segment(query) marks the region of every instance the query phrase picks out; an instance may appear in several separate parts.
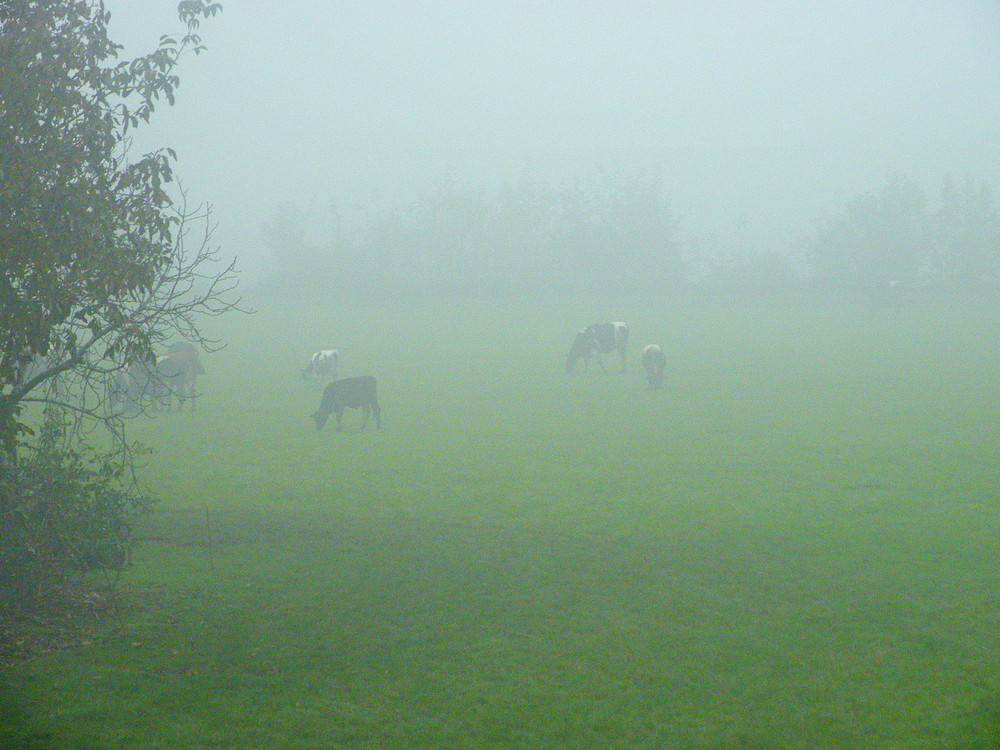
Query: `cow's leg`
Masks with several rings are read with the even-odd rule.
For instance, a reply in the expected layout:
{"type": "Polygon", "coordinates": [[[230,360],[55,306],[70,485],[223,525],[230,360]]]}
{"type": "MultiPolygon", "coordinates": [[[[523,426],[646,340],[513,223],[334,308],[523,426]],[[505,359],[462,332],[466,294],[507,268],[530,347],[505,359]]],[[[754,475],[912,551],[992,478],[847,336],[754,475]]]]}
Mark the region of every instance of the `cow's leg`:
{"type": "Polygon", "coordinates": [[[361,428],[362,432],[365,428],[370,415],[371,407],[366,403],[362,405],[362,413],[363,419],[361,428]]]}
{"type": "Polygon", "coordinates": [[[374,413],[376,430],[380,429],[380,407],[376,400],[372,405],[372,410],[374,413]]]}
{"type": "Polygon", "coordinates": [[[341,432],[342,428],[343,407],[336,409],[335,413],[336,419],[336,430],[341,432]]]}

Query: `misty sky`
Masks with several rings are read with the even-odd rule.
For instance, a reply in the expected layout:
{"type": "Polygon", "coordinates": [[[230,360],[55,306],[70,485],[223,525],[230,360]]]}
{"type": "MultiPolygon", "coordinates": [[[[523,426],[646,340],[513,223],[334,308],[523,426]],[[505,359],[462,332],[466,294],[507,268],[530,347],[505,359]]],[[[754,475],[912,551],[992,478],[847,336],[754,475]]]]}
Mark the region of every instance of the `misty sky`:
{"type": "MultiPolygon", "coordinates": [[[[278,203],[289,199],[322,212],[333,198],[347,211],[373,200],[403,200],[450,177],[492,190],[516,179],[529,166],[536,176],[556,182],[592,173],[596,165],[659,169],[685,235],[726,235],[743,225],[759,246],[782,249],[857,193],[881,189],[893,174],[904,173],[935,191],[944,173],[987,179],[1000,189],[1000,3],[996,0],[797,0],[649,2],[406,2],[227,0],[223,12],[200,30],[209,51],[182,63],[177,106],[159,112],[136,146],[174,146],[179,152],[178,173],[195,199],[213,202],[221,225],[216,239],[250,265],[257,256],[260,225],[278,203]]],[[[178,29],[175,0],[105,0],[112,13],[111,33],[130,57],[153,48],[161,34],[178,29]]]]}

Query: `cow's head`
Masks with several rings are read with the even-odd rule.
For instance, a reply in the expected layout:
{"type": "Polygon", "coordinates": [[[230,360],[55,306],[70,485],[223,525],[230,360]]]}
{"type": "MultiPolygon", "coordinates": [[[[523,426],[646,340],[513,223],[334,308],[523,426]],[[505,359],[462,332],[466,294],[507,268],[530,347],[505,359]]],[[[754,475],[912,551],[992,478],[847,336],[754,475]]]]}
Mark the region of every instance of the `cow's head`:
{"type": "Polygon", "coordinates": [[[592,332],[587,329],[576,334],[571,348],[566,357],[566,372],[571,373],[578,359],[590,357],[593,352],[595,345],[594,337],[592,332]]]}
{"type": "Polygon", "coordinates": [[[328,420],[329,413],[321,410],[312,414],[311,417],[315,420],[317,430],[322,430],[322,429],[328,420]]]}

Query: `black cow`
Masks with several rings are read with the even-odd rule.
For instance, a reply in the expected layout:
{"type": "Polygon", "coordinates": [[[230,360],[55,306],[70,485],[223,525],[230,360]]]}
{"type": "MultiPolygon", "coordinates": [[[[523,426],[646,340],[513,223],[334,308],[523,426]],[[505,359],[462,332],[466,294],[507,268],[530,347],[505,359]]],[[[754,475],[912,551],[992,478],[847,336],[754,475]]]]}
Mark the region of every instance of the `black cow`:
{"type": "Polygon", "coordinates": [[[903,285],[899,280],[895,280],[880,285],[873,289],[869,299],[869,311],[872,318],[884,311],[898,317],[902,307],[903,285]]]}
{"type": "Polygon", "coordinates": [[[345,408],[361,408],[363,415],[362,430],[366,426],[370,412],[375,413],[376,429],[380,429],[380,408],[377,397],[377,383],[375,378],[371,375],[335,380],[324,389],[319,410],[310,416],[315,420],[317,430],[322,430],[332,412],[336,415],[337,430],[342,430],[342,417],[345,408]]]}
{"type": "Polygon", "coordinates": [[[649,344],[643,348],[642,355],[642,363],[645,370],[649,389],[652,390],[657,390],[661,388],[663,383],[666,363],[666,357],[661,347],[656,344],[649,344]]]}
{"type": "Polygon", "coordinates": [[[600,355],[617,352],[622,359],[622,371],[626,371],[628,332],[628,326],[622,322],[593,323],[577,333],[571,348],[567,355],[565,367],[567,373],[572,373],[577,361],[583,359],[587,371],[590,359],[598,354],[597,360],[602,372],[606,372],[603,360],[600,355]]]}

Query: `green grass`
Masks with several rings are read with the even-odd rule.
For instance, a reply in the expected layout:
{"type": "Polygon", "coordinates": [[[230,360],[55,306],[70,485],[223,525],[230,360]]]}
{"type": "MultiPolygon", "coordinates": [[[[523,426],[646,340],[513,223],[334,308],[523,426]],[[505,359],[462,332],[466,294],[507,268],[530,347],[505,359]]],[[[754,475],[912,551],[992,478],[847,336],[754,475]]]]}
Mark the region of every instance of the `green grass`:
{"type": "Polygon", "coordinates": [[[1000,748],[1000,314],[985,307],[912,306],[899,321],[869,321],[860,306],[687,300],[593,308],[536,304],[260,305],[258,315],[226,321],[227,350],[207,357],[199,412],[136,421],[133,432],[157,450],[143,474],[161,501],[140,532],[144,538],[125,583],[129,601],[127,638],[35,657],[0,676],[0,744],[30,748],[634,747],[673,748],[1000,748]],[[560,361],[576,329],[592,320],[621,318],[632,326],[634,352],[649,340],[663,344],[670,360],[665,391],[645,392],[634,353],[628,374],[564,376],[560,361]],[[379,376],[385,429],[357,432],[358,413],[348,412],[344,433],[316,432],[308,415],[318,404],[320,384],[303,384],[296,373],[314,348],[339,347],[345,373],[379,376]]]}

